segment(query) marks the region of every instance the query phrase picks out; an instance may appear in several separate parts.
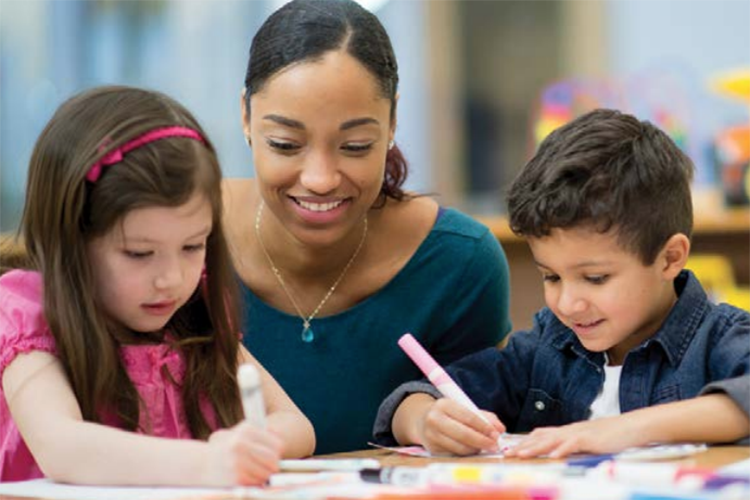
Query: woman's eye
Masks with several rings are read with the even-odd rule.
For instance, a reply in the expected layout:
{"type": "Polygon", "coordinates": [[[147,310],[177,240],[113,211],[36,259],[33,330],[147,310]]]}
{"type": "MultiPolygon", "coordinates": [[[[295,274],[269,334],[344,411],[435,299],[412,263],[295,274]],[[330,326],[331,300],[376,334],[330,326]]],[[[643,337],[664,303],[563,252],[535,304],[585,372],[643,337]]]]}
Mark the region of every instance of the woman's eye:
{"type": "Polygon", "coordinates": [[[346,152],[353,153],[360,153],[369,151],[372,149],[373,143],[372,142],[368,143],[349,143],[342,146],[341,149],[346,152]]]}
{"type": "Polygon", "coordinates": [[[283,152],[291,152],[300,148],[295,143],[283,141],[279,141],[271,139],[266,139],[268,146],[276,150],[283,152]]]}
{"type": "Polygon", "coordinates": [[[599,285],[603,284],[609,279],[609,275],[597,275],[595,276],[588,276],[584,279],[590,283],[595,285],[599,285]]]}

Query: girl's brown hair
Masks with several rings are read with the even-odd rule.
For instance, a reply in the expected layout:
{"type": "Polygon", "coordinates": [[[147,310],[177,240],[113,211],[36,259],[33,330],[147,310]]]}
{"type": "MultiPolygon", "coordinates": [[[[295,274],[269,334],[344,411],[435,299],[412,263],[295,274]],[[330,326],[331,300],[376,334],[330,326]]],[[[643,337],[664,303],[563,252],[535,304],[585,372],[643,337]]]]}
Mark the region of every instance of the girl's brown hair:
{"type": "Polygon", "coordinates": [[[241,420],[241,409],[236,382],[239,342],[237,328],[239,324],[236,285],[222,225],[221,172],[214,148],[193,116],[181,105],[162,93],[121,86],[104,86],[83,92],[62,103],[36,142],[30,164],[22,226],[26,247],[34,268],[41,272],[44,285],[44,309],[60,358],[86,421],[101,422],[104,413],[118,415],[126,429],[138,430],[141,410],[139,397],[126,372],[118,352],[123,338],[138,338],[104,316],[93,295],[92,272],[86,250],[88,241],[113,229],[132,209],[155,206],[179,207],[197,193],[204,195],[212,206],[213,226],[206,246],[206,286],[177,311],[165,327],[186,364],[186,374],[181,388],[188,425],[194,437],[207,438],[211,430],[199,404],[204,399],[213,405],[220,426],[227,427],[241,420]],[[121,162],[104,168],[98,181],[91,183],[84,178],[91,166],[109,151],[152,130],[172,126],[186,127],[199,132],[206,142],[174,136],[146,144],[126,154],[121,162]]]}

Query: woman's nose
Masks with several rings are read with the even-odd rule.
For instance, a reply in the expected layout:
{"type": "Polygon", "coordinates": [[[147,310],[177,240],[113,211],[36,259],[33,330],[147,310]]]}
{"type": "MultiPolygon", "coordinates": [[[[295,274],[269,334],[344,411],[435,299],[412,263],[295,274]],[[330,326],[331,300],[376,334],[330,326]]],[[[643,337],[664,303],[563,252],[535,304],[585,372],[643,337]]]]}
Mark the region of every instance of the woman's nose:
{"type": "Polygon", "coordinates": [[[336,159],[327,153],[323,153],[310,156],[307,160],[300,175],[300,182],[303,187],[312,193],[323,195],[335,191],[339,186],[341,182],[341,174],[338,168],[336,159]]]}

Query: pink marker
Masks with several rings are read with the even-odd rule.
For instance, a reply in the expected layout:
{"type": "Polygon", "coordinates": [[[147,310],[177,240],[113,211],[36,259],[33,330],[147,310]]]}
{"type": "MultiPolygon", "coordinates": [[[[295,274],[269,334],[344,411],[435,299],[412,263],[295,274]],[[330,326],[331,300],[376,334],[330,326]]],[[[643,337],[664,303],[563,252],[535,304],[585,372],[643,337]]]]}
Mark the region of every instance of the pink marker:
{"type": "Polygon", "coordinates": [[[489,420],[481,413],[479,409],[474,403],[457,384],[453,381],[445,371],[423,347],[418,342],[410,333],[406,333],[398,340],[398,344],[427,377],[444,396],[457,402],[470,410],[477,415],[484,421],[489,423],[489,420]]]}

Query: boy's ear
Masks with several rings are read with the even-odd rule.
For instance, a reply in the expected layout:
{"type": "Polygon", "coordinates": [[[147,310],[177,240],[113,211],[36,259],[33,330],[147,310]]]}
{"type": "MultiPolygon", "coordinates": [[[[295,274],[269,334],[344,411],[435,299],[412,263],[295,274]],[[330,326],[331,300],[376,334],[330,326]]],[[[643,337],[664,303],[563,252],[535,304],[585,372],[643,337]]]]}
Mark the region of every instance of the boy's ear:
{"type": "Polygon", "coordinates": [[[661,267],[661,271],[665,279],[672,281],[676,277],[685,266],[690,252],[690,240],[685,234],[677,233],[670,237],[657,258],[657,262],[661,267]]]}

